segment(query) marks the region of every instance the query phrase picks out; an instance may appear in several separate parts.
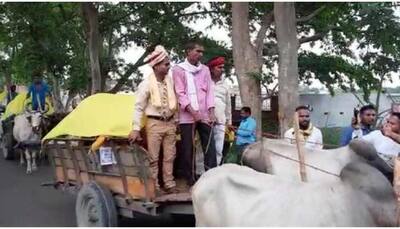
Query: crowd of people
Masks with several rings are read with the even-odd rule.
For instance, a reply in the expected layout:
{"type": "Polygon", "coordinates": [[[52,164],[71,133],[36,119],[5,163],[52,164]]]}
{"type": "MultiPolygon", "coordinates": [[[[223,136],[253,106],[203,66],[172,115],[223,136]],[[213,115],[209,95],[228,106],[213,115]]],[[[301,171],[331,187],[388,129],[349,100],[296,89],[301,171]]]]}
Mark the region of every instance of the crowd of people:
{"type": "MultiPolygon", "coordinates": [[[[143,117],[147,116],[145,130],[152,177],[156,182],[157,191],[170,193],[177,192],[173,172],[173,168],[176,155],[176,133],[179,128],[181,143],[181,154],[178,158],[178,163],[177,174],[185,179],[188,186],[192,186],[196,180],[196,175],[194,171],[194,152],[196,131],[198,134],[204,155],[204,163],[205,171],[222,163],[223,155],[224,141],[226,130],[232,128],[231,102],[229,88],[223,78],[225,59],[221,56],[217,56],[209,60],[205,65],[200,62],[204,52],[204,48],[201,43],[193,41],[186,44],[185,51],[186,56],[185,61],[174,66],[172,70],[172,77],[168,75],[170,68],[170,60],[167,52],[162,46],[158,46],[145,60],[152,68],[153,72],[141,82],[136,93],[136,99],[133,117],[133,129],[128,138],[133,142],[142,140],[140,124],[143,117]],[[162,174],[164,186],[161,190],[158,180],[159,162],[161,146],[163,151],[162,174]]],[[[251,116],[251,111],[249,107],[243,107],[241,111],[242,120],[236,134],[236,144],[240,151],[247,145],[256,141],[256,122],[251,116]]]]}
{"type": "MultiPolygon", "coordinates": [[[[256,120],[251,117],[251,109],[243,106],[240,112],[241,120],[239,127],[235,129],[232,125],[231,105],[229,88],[223,78],[225,59],[221,56],[212,57],[205,65],[201,63],[204,51],[204,47],[200,42],[192,41],[185,45],[186,59],[172,68],[172,76],[169,75],[170,61],[167,51],[160,45],[144,60],[152,67],[153,71],[138,87],[133,117],[133,129],[129,136],[129,140],[133,142],[142,140],[140,124],[143,117],[147,117],[145,128],[152,177],[156,182],[156,191],[161,192],[172,193],[177,192],[174,174],[174,160],[178,159],[177,174],[185,179],[188,186],[192,186],[196,181],[197,177],[194,171],[195,141],[196,132],[198,134],[204,156],[204,167],[206,171],[223,163],[224,140],[227,130],[235,130],[235,140],[233,144],[236,153],[240,155],[246,146],[256,141],[256,120]],[[158,179],[160,153],[162,147],[162,172],[163,186],[161,189],[158,179]],[[178,158],[176,154],[176,146],[177,132],[180,133],[181,143],[181,151],[178,158]]],[[[358,138],[370,143],[374,146],[379,157],[392,167],[391,158],[400,152],[400,113],[392,113],[381,130],[372,130],[376,119],[376,111],[373,105],[368,105],[361,108],[359,118],[353,118],[351,126],[344,128],[341,135],[340,146],[349,145],[352,139],[358,138]]],[[[310,122],[310,109],[306,106],[298,106],[296,110],[299,122],[298,139],[303,142],[306,149],[323,149],[323,136],[321,131],[310,122]]],[[[285,131],[284,138],[293,144],[296,138],[294,128],[285,131]]]]}
{"type": "MultiPolygon", "coordinates": [[[[357,139],[361,140],[372,147],[373,151],[367,154],[363,152],[360,156],[364,157],[369,162],[379,170],[392,182],[393,174],[394,162],[393,158],[398,156],[400,152],[400,113],[392,111],[382,126],[375,130],[374,128],[376,121],[376,108],[372,105],[364,105],[360,110],[353,118],[350,126],[343,128],[340,138],[340,146],[347,146],[352,140],[357,139]]],[[[310,123],[310,112],[307,106],[300,106],[296,109],[299,120],[299,133],[300,141],[305,143],[304,147],[308,149],[323,149],[323,137],[321,131],[310,123]]],[[[291,142],[294,143],[295,139],[295,133],[293,127],[285,133],[284,137],[291,142]]]]}

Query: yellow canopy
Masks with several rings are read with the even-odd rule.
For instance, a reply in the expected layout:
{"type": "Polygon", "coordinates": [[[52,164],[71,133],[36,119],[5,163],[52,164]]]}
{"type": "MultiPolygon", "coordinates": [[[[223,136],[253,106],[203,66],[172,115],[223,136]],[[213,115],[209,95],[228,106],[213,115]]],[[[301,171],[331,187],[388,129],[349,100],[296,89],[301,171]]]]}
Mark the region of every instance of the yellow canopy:
{"type": "MultiPolygon", "coordinates": [[[[135,100],[135,96],[131,95],[110,94],[104,93],[99,93],[89,97],[84,100],[67,116],[42,139],[45,140],[54,138],[65,135],[84,137],[91,137],[103,135],[108,136],[127,137],[132,128],[133,111],[135,100]]],[[[144,121],[142,123],[143,126],[144,121]]]]}
{"type": "MultiPolygon", "coordinates": [[[[29,102],[31,102],[31,98],[27,99],[26,100],[27,93],[25,92],[20,92],[6,107],[5,113],[2,115],[1,119],[3,120],[7,118],[13,114],[17,115],[22,113],[24,111],[25,107],[25,105],[29,102]]],[[[49,111],[45,114],[49,115],[54,113],[54,108],[51,104],[48,97],[46,97],[46,103],[48,103],[50,107],[49,106],[49,111]]]]}

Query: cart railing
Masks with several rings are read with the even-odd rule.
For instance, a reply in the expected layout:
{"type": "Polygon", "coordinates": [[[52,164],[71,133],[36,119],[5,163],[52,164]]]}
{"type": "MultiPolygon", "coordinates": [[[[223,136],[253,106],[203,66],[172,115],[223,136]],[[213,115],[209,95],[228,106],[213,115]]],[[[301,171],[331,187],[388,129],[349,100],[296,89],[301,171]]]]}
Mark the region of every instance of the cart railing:
{"type": "Polygon", "coordinates": [[[72,186],[79,187],[90,181],[95,181],[108,187],[112,192],[122,195],[124,199],[133,200],[139,200],[150,203],[155,197],[155,187],[154,180],[150,178],[149,167],[149,163],[145,149],[135,144],[130,145],[126,139],[114,138],[108,139],[103,146],[111,147],[113,153],[115,157],[115,164],[105,165],[100,165],[100,158],[98,150],[95,152],[88,151],[95,138],[58,138],[45,141],[43,145],[45,151],[48,155],[55,172],[55,179],[56,183],[65,187],[72,186]]]}

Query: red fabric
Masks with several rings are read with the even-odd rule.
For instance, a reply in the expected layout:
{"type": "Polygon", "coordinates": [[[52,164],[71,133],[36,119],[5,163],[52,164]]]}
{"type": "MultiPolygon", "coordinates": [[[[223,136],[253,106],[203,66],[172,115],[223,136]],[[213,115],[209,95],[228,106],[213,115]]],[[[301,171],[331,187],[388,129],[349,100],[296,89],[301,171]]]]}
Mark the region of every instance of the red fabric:
{"type": "Polygon", "coordinates": [[[223,57],[218,57],[211,59],[207,64],[207,65],[210,69],[214,67],[225,63],[225,58],[223,57]]]}

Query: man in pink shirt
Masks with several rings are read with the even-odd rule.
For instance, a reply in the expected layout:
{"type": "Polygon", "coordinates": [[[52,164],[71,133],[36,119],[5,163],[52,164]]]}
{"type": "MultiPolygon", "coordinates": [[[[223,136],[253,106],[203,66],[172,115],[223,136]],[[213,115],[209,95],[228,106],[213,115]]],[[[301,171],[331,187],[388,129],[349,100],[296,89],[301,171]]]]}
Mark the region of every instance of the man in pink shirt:
{"type": "Polygon", "coordinates": [[[175,66],[172,71],[176,93],[178,98],[179,107],[179,126],[181,131],[182,155],[177,156],[180,159],[179,164],[183,171],[183,175],[190,186],[195,183],[193,160],[194,154],[193,147],[195,132],[197,130],[199,134],[204,154],[204,165],[206,170],[217,166],[215,144],[213,137],[212,128],[215,121],[214,106],[214,85],[211,78],[210,71],[208,67],[200,63],[205,48],[198,42],[189,42],[185,47],[185,51],[186,57],[185,61],[175,66]]]}

